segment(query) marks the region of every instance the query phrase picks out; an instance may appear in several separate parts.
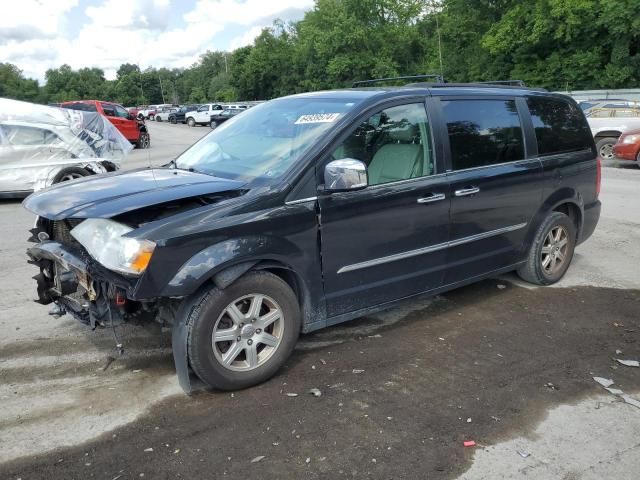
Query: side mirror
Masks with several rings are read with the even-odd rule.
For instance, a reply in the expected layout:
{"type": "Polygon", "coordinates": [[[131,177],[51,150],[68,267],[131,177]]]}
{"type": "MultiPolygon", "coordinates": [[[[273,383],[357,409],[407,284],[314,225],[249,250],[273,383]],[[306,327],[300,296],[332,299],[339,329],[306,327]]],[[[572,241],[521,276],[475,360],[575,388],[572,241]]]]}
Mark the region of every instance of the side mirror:
{"type": "Polygon", "coordinates": [[[324,192],[337,192],[357,190],[365,188],[368,184],[368,179],[366,166],[362,161],[349,158],[334,160],[326,165],[324,173],[324,192]]]}

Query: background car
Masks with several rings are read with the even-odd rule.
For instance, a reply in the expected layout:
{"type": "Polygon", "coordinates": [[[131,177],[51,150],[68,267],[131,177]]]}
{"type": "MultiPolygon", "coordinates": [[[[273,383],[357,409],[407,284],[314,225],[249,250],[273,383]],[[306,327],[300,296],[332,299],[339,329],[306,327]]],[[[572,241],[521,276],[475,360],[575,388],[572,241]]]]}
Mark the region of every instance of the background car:
{"type": "Polygon", "coordinates": [[[614,159],[613,147],[622,133],[632,129],[640,129],[640,108],[625,105],[617,106],[611,106],[595,107],[590,109],[585,112],[590,128],[596,142],[597,151],[602,159],[614,159]]]}
{"type": "Polygon", "coordinates": [[[185,115],[188,112],[194,111],[201,106],[198,104],[193,104],[189,105],[180,106],[175,112],[170,113],[168,116],[168,121],[173,124],[182,123],[186,123],[185,115]]]}
{"type": "Polygon", "coordinates": [[[166,107],[162,107],[158,108],[154,117],[156,122],[168,121],[169,119],[169,115],[172,113],[177,111],[177,107],[170,107],[164,106],[166,107]]]}
{"type": "Polygon", "coordinates": [[[142,106],[138,107],[138,109],[137,118],[140,120],[151,119],[152,121],[155,116],[156,112],[156,107],[155,105],[152,105],[148,106],[142,106]]]}
{"type": "Polygon", "coordinates": [[[616,158],[624,160],[628,160],[635,161],[639,167],[640,165],[640,129],[631,130],[624,133],[619,137],[617,142],[613,147],[613,152],[616,158]]]}
{"type": "Polygon", "coordinates": [[[185,114],[186,122],[189,126],[193,127],[197,125],[209,125],[211,120],[211,116],[223,110],[223,106],[220,104],[216,104],[211,103],[207,104],[204,104],[192,111],[189,111],[185,114]]]}
{"type": "Polygon", "coordinates": [[[229,119],[245,111],[245,109],[226,109],[218,113],[211,116],[210,125],[211,129],[214,129],[229,119]]]}
{"type": "Polygon", "coordinates": [[[130,142],[103,116],[94,111],[81,111],[51,107],[5,99],[0,99],[0,198],[21,198],[30,193],[60,182],[118,169],[120,162],[132,149],[130,142]]]}
{"type": "Polygon", "coordinates": [[[131,143],[135,144],[137,148],[148,148],[150,145],[150,137],[143,120],[137,119],[122,106],[118,104],[96,100],[82,100],[76,101],[65,102],[61,104],[62,108],[84,111],[96,112],[106,117],[131,143]]]}

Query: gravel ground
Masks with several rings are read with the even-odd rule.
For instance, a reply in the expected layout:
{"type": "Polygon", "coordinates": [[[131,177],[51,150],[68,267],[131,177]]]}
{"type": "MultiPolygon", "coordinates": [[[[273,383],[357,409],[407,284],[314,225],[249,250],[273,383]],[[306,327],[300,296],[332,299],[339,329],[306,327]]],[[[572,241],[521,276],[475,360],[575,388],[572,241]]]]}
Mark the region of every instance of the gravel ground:
{"type": "MultiPolygon", "coordinates": [[[[233,394],[203,393],[188,398],[181,393],[174,376],[169,333],[152,326],[129,326],[120,334],[125,340],[126,355],[117,358],[111,330],[93,332],[64,317],[56,321],[47,315],[48,308],[34,303],[33,268],[25,263],[26,231],[34,219],[15,202],[0,203],[0,225],[3,229],[0,259],[5,274],[0,279],[0,379],[0,479],[68,479],[199,478],[438,478],[493,479],[502,478],[635,479],[640,465],[640,410],[608,393],[591,379],[596,375],[613,379],[618,387],[640,399],[640,369],[618,365],[613,357],[640,358],[638,307],[640,299],[639,245],[640,237],[640,169],[608,169],[603,172],[603,216],[594,237],[577,249],[575,261],[564,280],[554,288],[531,288],[511,275],[473,285],[433,299],[417,299],[380,314],[304,336],[286,368],[269,383],[233,394]],[[312,387],[322,390],[319,398],[307,393],[312,387]],[[465,440],[475,440],[477,447],[463,448],[465,440]]],[[[151,123],[152,149],[132,152],[126,168],[165,163],[210,129],[151,123]]]]}

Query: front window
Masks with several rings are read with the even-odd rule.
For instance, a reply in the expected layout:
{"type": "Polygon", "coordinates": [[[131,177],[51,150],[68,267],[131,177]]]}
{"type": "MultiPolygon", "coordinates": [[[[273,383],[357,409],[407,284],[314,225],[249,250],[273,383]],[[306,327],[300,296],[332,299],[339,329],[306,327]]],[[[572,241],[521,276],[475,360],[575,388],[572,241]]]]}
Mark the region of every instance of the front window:
{"type": "Polygon", "coordinates": [[[315,142],[355,105],[353,101],[344,100],[297,98],[286,98],[264,103],[226,121],[176,159],[176,167],[184,169],[191,169],[223,178],[236,179],[249,182],[256,181],[267,184],[282,176],[315,142]]]}

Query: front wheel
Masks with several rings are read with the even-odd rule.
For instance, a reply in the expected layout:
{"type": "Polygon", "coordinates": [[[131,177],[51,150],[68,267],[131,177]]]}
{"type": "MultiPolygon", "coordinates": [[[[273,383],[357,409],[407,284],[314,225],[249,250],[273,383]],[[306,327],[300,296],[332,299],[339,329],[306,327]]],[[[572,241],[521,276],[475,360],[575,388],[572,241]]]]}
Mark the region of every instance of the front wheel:
{"type": "Polygon", "coordinates": [[[170,117],[169,120],[171,124],[177,124],[177,121],[175,117],[170,117]]]}
{"type": "Polygon", "coordinates": [[[55,184],[67,181],[78,179],[90,175],[90,172],[82,168],[78,167],[69,167],[60,171],[54,178],[52,183],[55,184]]]}
{"type": "Polygon", "coordinates": [[[210,128],[213,129],[217,128],[218,124],[215,120],[212,120],[210,123],[210,128]]]}
{"type": "Polygon", "coordinates": [[[145,149],[150,147],[150,137],[148,132],[140,132],[140,136],[137,142],[136,143],[136,147],[139,149],[145,149]]]}
{"type": "Polygon", "coordinates": [[[196,125],[194,118],[190,117],[187,120],[187,125],[190,127],[195,127],[195,123],[196,125]]]}
{"type": "Polygon", "coordinates": [[[158,115],[155,116],[155,121],[157,122],[161,122],[162,120],[160,116],[158,115]]]}
{"type": "Polygon", "coordinates": [[[617,142],[617,138],[611,137],[601,138],[601,139],[597,141],[596,146],[597,151],[599,155],[602,159],[609,160],[615,158],[613,147],[617,142]]]}
{"type": "Polygon", "coordinates": [[[528,282],[539,285],[549,285],[557,282],[563,277],[569,267],[574,254],[577,232],[573,221],[565,214],[558,212],[552,212],[542,223],[535,235],[526,262],[517,272],[522,279],[528,282]]]}
{"type": "Polygon", "coordinates": [[[248,273],[223,290],[213,287],[202,293],[187,318],[188,336],[187,346],[190,365],[199,378],[212,388],[223,390],[231,390],[249,387],[266,381],[278,371],[293,351],[300,329],[301,315],[296,296],[288,284],[276,275],[261,270],[248,273]]]}

